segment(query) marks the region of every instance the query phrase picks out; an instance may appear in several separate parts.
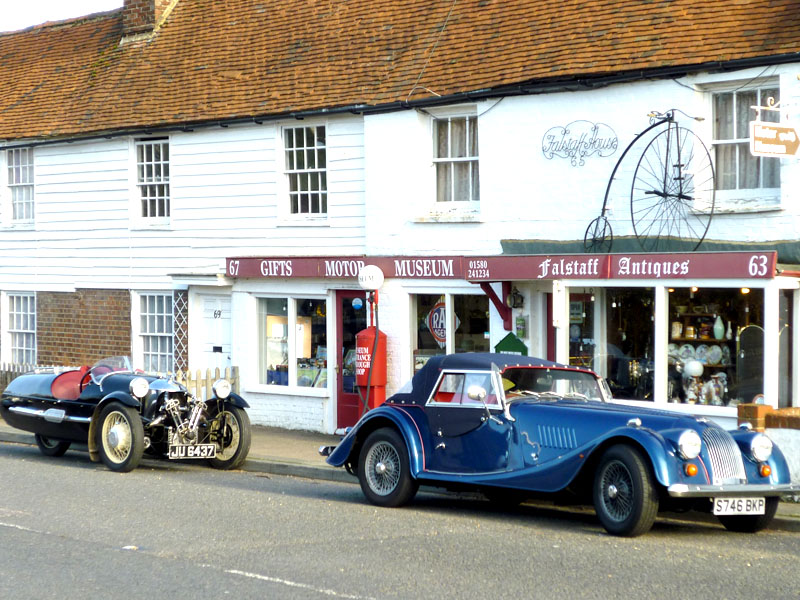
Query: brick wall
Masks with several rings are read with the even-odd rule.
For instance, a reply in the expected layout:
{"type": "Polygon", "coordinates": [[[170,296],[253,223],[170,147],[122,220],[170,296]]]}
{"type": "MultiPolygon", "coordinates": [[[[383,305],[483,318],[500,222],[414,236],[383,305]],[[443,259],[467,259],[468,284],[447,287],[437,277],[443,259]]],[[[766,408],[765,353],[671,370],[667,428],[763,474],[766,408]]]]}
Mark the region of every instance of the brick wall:
{"type": "Polygon", "coordinates": [[[125,0],[123,11],[123,35],[131,35],[139,33],[146,33],[152,31],[155,25],[169,4],[171,0],[125,0]]]}
{"type": "Polygon", "coordinates": [[[73,293],[37,292],[37,356],[39,364],[74,366],[93,363],[106,356],[131,355],[131,303],[129,290],[112,290],[82,289],[73,293]]]}

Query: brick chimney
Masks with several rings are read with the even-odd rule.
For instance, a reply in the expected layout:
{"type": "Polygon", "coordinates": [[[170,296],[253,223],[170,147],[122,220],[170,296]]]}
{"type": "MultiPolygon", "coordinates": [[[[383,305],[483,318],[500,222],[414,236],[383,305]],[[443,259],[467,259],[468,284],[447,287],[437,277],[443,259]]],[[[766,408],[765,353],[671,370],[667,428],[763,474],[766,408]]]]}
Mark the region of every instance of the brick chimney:
{"type": "Polygon", "coordinates": [[[136,35],[152,33],[156,25],[172,2],[172,0],[124,0],[123,9],[123,38],[136,35]]]}

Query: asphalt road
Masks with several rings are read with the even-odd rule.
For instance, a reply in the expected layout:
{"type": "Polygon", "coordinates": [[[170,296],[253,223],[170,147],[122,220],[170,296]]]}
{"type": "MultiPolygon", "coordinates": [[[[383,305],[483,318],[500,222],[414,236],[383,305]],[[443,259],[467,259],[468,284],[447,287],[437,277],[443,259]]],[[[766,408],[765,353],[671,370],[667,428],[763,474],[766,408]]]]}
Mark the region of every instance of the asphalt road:
{"type": "Polygon", "coordinates": [[[116,474],[72,451],[59,460],[42,456],[35,447],[0,443],[0,598],[7,600],[38,598],[220,598],[605,598],[623,595],[629,598],[800,598],[798,567],[800,533],[768,531],[755,535],[729,533],[716,524],[659,520],[652,531],[641,538],[623,539],[606,535],[591,512],[523,507],[514,511],[492,510],[487,502],[464,497],[422,492],[410,507],[383,510],[364,503],[359,486],[247,472],[220,472],[198,466],[150,461],[129,474],[116,474]]]}

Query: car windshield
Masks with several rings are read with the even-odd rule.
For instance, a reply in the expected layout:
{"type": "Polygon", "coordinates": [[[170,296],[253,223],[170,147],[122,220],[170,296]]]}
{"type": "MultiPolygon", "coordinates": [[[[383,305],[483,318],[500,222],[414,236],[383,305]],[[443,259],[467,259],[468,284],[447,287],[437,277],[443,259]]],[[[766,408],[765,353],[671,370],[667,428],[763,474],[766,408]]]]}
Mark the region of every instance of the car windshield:
{"type": "Polygon", "coordinates": [[[115,356],[104,358],[97,362],[91,367],[90,371],[92,379],[95,383],[99,383],[107,374],[114,372],[133,372],[131,361],[128,356],[115,356]]]}
{"type": "Polygon", "coordinates": [[[511,403],[517,398],[525,396],[548,397],[558,397],[598,401],[604,401],[605,397],[599,380],[593,373],[568,369],[546,368],[508,368],[502,374],[506,399],[511,403]]]}

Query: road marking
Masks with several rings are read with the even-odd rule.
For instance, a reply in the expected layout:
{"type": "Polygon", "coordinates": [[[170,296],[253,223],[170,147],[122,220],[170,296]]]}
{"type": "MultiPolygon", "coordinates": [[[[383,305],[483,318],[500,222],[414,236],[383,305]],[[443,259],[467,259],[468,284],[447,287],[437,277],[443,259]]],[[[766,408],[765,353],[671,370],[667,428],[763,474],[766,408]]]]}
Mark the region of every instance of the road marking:
{"type": "Polygon", "coordinates": [[[31,532],[40,534],[44,534],[46,532],[14,524],[2,522],[0,522],[0,526],[4,527],[17,529],[23,531],[31,532]]]}
{"type": "Polygon", "coordinates": [[[369,597],[354,595],[340,593],[334,590],[319,588],[306,584],[291,581],[279,578],[236,570],[225,570],[226,573],[237,575],[292,587],[305,589],[325,595],[352,600],[375,600],[369,597]]]}

